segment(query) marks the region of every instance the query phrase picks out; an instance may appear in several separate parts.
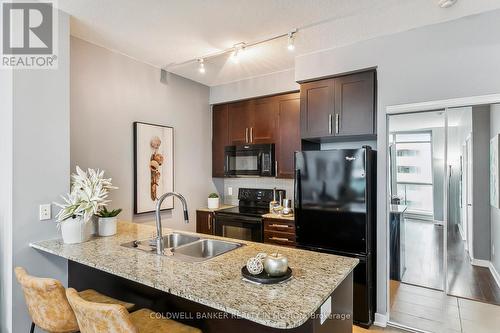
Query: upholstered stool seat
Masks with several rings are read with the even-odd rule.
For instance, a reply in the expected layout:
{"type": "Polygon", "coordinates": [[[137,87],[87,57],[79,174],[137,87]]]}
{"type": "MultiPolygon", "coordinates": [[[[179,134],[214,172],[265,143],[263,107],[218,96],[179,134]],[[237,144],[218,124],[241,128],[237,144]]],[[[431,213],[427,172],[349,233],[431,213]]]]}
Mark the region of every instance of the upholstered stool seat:
{"type": "Polygon", "coordinates": [[[123,306],[116,304],[107,304],[90,302],[83,299],[76,290],[70,288],[66,290],[67,298],[77,318],[81,333],[103,333],[107,332],[122,333],[159,333],[163,332],[174,333],[202,333],[199,329],[168,319],[162,318],[156,315],[153,311],[146,309],[142,309],[129,314],[123,306]]]}
{"type": "Polygon", "coordinates": [[[96,291],[92,289],[88,289],[83,291],[78,292],[79,296],[83,298],[85,300],[91,302],[107,304],[118,304],[124,306],[128,311],[132,310],[135,306],[135,304],[126,302],[107,296],[96,291]]]}
{"type": "MultiPolygon", "coordinates": [[[[65,289],[61,282],[55,279],[47,278],[42,278],[31,276],[21,267],[15,267],[16,278],[22,287],[29,313],[32,319],[32,323],[30,332],[34,332],[35,325],[45,331],[53,333],[70,333],[79,331],[78,323],[74,313],[66,297],[65,289]]],[[[93,290],[86,290],[78,294],[84,299],[86,299],[107,304],[119,304],[125,309],[132,309],[134,304],[124,302],[101,294],[93,290]]]]}

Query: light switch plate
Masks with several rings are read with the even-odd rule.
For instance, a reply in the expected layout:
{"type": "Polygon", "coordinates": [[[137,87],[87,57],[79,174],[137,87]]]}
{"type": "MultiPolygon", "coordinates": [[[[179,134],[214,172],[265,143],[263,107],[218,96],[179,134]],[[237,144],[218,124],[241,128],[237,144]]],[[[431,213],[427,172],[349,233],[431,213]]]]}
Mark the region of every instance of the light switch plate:
{"type": "Polygon", "coordinates": [[[228,187],[228,195],[231,196],[233,195],[233,188],[232,187],[228,187]]]}
{"type": "Polygon", "coordinates": [[[41,204],[39,207],[39,220],[41,221],[46,220],[50,220],[51,218],[51,204],[41,204]]]}

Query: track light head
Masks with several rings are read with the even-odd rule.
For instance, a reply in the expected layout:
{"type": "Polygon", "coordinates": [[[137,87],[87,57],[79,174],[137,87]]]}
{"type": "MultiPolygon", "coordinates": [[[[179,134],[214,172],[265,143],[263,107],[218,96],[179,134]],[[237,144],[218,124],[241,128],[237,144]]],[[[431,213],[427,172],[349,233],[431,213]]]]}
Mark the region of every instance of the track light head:
{"type": "Polygon", "coordinates": [[[442,8],[448,8],[454,5],[457,1],[458,0],[439,0],[438,3],[438,5],[442,8]]]}
{"type": "Polygon", "coordinates": [[[288,43],[287,48],[289,51],[293,51],[295,48],[294,42],[295,40],[295,36],[296,30],[295,30],[288,33],[288,43]]]}
{"type": "Polygon", "coordinates": [[[198,69],[201,74],[204,74],[205,72],[204,60],[205,59],[202,58],[198,59],[199,67],[199,69],[198,69]]]}

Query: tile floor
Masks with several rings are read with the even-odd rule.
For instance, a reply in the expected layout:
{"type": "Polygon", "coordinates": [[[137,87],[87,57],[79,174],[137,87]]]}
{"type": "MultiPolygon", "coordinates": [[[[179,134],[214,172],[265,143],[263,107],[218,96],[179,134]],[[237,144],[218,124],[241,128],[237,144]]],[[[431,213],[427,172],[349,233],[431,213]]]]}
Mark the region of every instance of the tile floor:
{"type": "Polygon", "coordinates": [[[442,292],[399,283],[395,281],[391,281],[391,321],[411,327],[430,332],[441,333],[495,333],[500,332],[500,306],[493,305],[469,300],[446,295],[442,292]]]}

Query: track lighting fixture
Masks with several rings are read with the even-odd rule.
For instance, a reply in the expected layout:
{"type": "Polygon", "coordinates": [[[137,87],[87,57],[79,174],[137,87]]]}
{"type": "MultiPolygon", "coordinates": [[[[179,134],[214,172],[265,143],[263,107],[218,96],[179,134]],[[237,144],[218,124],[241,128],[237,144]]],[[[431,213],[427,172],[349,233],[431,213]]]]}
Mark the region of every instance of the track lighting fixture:
{"type": "Polygon", "coordinates": [[[293,51],[295,48],[294,42],[295,38],[295,35],[296,31],[292,31],[288,33],[288,43],[287,48],[289,51],[293,51]]]}
{"type": "Polygon", "coordinates": [[[238,63],[244,51],[246,46],[245,43],[234,44],[233,50],[234,50],[231,55],[231,59],[233,63],[238,63]]]}
{"type": "Polygon", "coordinates": [[[202,58],[198,59],[199,67],[199,69],[198,69],[200,73],[204,74],[205,72],[204,60],[205,59],[202,58]]]}
{"type": "Polygon", "coordinates": [[[442,8],[448,8],[454,5],[457,1],[458,0],[439,0],[438,3],[438,5],[442,8]]]}

